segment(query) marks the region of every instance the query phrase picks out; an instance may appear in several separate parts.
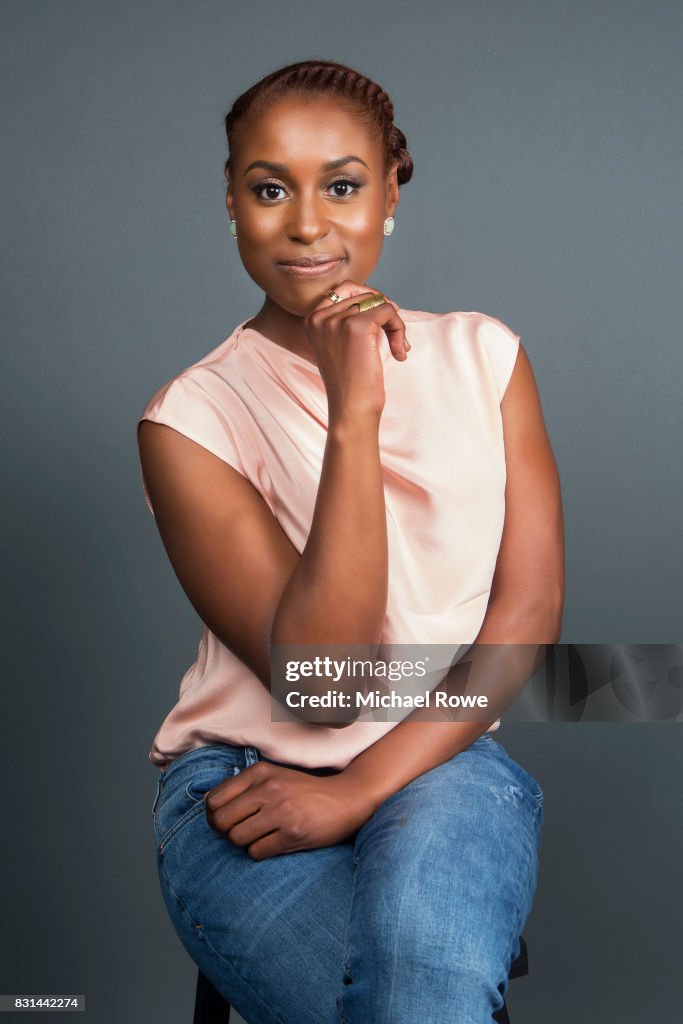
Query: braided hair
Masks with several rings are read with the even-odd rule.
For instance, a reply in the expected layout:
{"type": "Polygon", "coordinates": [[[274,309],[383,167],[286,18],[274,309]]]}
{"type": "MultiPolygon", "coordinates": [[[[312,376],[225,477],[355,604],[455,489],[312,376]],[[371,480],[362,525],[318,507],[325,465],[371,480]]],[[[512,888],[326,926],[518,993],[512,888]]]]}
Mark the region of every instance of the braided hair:
{"type": "MultiPolygon", "coordinates": [[[[383,140],[384,174],[394,161],[398,161],[397,180],[399,185],[409,182],[413,172],[413,161],[406,147],[406,137],[394,123],[394,108],[390,97],[379,85],[356,70],[338,63],[320,60],[308,60],[285,66],[265,76],[238,97],[225,117],[225,127],[229,153],[233,150],[239,127],[248,113],[261,113],[280,99],[292,93],[313,98],[322,95],[332,95],[350,103],[362,118],[377,128],[383,140]]],[[[225,164],[225,174],[232,171],[230,154],[225,164]]]]}

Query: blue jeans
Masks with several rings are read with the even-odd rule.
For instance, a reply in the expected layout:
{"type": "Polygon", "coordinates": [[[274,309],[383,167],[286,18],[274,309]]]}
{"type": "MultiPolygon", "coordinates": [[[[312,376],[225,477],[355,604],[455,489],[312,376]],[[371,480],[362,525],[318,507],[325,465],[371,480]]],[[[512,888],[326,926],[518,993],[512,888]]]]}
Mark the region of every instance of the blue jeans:
{"type": "Polygon", "coordinates": [[[543,812],[542,787],[487,733],[459,754],[422,775],[386,799],[352,839],[336,845],[256,861],[209,826],[202,797],[210,789],[264,757],[254,748],[217,743],[186,752],[159,773],[153,812],[158,871],[163,897],[175,930],[191,959],[250,1024],[488,1024],[507,993],[509,964],[519,954],[519,938],[531,908],[536,887],[543,812]]]}

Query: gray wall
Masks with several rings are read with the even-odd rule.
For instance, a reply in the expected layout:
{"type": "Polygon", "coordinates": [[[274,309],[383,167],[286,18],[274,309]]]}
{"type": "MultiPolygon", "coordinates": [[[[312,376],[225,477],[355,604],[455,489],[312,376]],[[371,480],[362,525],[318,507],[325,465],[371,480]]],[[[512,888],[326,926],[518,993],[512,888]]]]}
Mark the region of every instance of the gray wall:
{"type": "MultiPolygon", "coordinates": [[[[317,56],[351,63],[379,80],[391,94],[416,163],[414,180],[403,190],[395,230],[373,282],[409,309],[477,309],[499,317],[521,335],[534,366],[563,483],[568,550],[564,643],[680,641],[681,479],[675,448],[681,425],[681,6],[673,2],[519,0],[401,3],[217,2],[4,0],[0,8],[2,48],[3,424],[6,443],[2,538],[11,611],[5,620],[3,922],[0,992],[86,992],[90,1020],[104,1024],[190,1021],[195,973],[166,916],[156,878],[150,814],[156,774],[146,759],[151,740],[196,652],[200,624],[176,581],[142,497],[135,440],[136,417],[155,388],[214,347],[258,308],[260,294],[240,266],[223,205],[224,114],[233,98],[259,76],[287,62],[317,56]]],[[[670,1024],[680,1005],[673,964],[680,959],[681,731],[677,724],[504,726],[497,738],[541,780],[547,794],[542,874],[528,929],[532,975],[511,985],[510,1007],[515,1022],[670,1024]]]]}

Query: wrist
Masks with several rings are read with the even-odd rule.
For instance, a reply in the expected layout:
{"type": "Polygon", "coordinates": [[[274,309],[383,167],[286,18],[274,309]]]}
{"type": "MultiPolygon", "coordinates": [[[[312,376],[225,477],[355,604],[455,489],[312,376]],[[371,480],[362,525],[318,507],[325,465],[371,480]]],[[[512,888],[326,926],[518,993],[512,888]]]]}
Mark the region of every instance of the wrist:
{"type": "Polygon", "coordinates": [[[356,443],[378,443],[379,427],[381,419],[381,414],[371,413],[365,413],[361,415],[335,414],[330,416],[328,428],[328,438],[334,442],[338,442],[344,445],[356,443]]]}
{"type": "Polygon", "coordinates": [[[341,773],[351,798],[361,807],[368,818],[372,816],[380,806],[392,794],[381,790],[381,786],[374,786],[371,779],[366,771],[353,760],[341,773]]]}

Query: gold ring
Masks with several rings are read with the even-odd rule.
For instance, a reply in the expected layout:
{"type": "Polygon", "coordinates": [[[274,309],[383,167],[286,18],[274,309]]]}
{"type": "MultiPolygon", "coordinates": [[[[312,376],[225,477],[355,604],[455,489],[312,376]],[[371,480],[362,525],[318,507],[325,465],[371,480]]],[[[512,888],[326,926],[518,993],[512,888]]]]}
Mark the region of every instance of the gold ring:
{"type": "Polygon", "coordinates": [[[333,290],[328,290],[330,291],[325,291],[325,295],[327,296],[335,303],[342,301],[341,297],[333,290]]]}
{"type": "Polygon", "coordinates": [[[387,302],[386,297],[382,294],[375,294],[354,304],[358,305],[360,313],[376,307],[387,302]]]}

